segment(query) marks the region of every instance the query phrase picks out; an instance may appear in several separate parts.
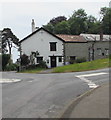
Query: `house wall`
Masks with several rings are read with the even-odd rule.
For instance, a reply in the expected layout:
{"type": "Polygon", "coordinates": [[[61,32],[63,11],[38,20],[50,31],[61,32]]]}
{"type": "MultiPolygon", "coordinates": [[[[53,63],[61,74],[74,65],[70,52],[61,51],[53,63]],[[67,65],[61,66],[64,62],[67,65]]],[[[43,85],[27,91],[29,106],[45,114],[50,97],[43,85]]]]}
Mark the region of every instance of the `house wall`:
{"type": "MultiPolygon", "coordinates": [[[[70,56],[76,56],[76,60],[77,58],[81,58],[85,57],[87,61],[91,60],[89,58],[89,51],[90,53],[89,48],[92,46],[93,42],[88,42],[86,43],[65,43],[65,59],[66,65],[70,60],[70,56]]],[[[94,48],[94,60],[108,57],[108,54],[106,54],[106,49],[109,49],[109,44],[111,44],[111,40],[110,43],[107,41],[97,41],[96,43],[95,41],[94,48]],[[100,54],[100,50],[99,52],[98,48],[101,49],[101,56],[100,54]]]]}
{"type": "Polygon", "coordinates": [[[76,60],[77,58],[81,58],[85,57],[87,61],[88,59],[88,50],[87,43],[65,43],[65,59],[66,65],[68,61],[69,63],[70,59],[70,56],[76,56],[76,60]]]}
{"type": "MultiPolygon", "coordinates": [[[[111,44],[111,40],[110,42],[108,41],[96,41],[94,44],[94,60],[108,57],[108,55],[106,53],[106,49],[109,49],[109,44],[111,44]],[[101,49],[101,53],[100,55],[100,51],[97,49],[101,49]]],[[[94,42],[88,42],[88,47],[90,47],[93,43],[94,42]]]]}
{"type": "Polygon", "coordinates": [[[43,56],[43,60],[46,61],[47,66],[50,68],[51,66],[50,56],[57,56],[56,58],[57,64],[56,62],[57,66],[61,66],[63,65],[63,61],[61,62],[58,61],[58,57],[61,56],[63,56],[63,41],[60,40],[53,36],[47,32],[41,29],[41,30],[31,36],[25,40],[24,41],[23,40],[21,44],[22,54],[25,54],[29,56],[31,55],[31,52],[35,52],[38,51],[40,55],[38,56],[43,56]],[[57,45],[56,48],[57,46],[57,51],[50,51],[50,42],[57,42],[56,45],[57,45]]]}

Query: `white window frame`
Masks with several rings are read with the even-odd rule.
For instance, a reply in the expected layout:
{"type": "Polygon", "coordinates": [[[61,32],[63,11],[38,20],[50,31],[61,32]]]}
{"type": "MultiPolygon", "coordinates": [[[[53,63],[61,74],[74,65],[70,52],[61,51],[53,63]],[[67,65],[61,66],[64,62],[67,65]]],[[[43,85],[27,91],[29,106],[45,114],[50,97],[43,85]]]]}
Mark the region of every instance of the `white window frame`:
{"type": "Polygon", "coordinates": [[[98,52],[98,55],[102,55],[102,49],[101,48],[97,48],[98,52]]]}
{"type": "Polygon", "coordinates": [[[106,48],[105,50],[105,54],[108,55],[109,55],[109,49],[106,48]]]}

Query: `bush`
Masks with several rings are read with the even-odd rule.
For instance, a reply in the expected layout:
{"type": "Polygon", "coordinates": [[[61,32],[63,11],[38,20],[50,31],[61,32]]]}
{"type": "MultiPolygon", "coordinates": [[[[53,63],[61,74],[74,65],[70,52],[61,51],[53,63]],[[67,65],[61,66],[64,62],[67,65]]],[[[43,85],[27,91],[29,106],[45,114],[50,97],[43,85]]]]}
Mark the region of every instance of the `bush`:
{"type": "Polygon", "coordinates": [[[37,67],[42,68],[48,68],[45,61],[41,61],[37,66],[37,67]]]}
{"type": "Polygon", "coordinates": [[[70,64],[74,64],[76,60],[70,60],[69,62],[70,64]]]}
{"type": "Polygon", "coordinates": [[[37,65],[27,65],[29,66],[25,67],[25,69],[30,70],[38,68],[37,67],[37,65]]]}
{"type": "Polygon", "coordinates": [[[4,71],[10,60],[10,55],[8,54],[2,54],[1,56],[0,54],[0,59],[2,59],[2,67],[3,71],[4,71]]]}
{"type": "Polygon", "coordinates": [[[30,62],[30,61],[28,57],[26,54],[23,54],[21,57],[21,65],[23,66],[27,66],[30,62]]]}
{"type": "Polygon", "coordinates": [[[11,65],[7,65],[5,69],[7,71],[13,71],[17,70],[17,66],[19,65],[15,64],[9,64],[11,65]]]}
{"type": "Polygon", "coordinates": [[[86,62],[86,58],[82,57],[84,58],[79,58],[74,61],[77,63],[79,63],[86,62]]]}

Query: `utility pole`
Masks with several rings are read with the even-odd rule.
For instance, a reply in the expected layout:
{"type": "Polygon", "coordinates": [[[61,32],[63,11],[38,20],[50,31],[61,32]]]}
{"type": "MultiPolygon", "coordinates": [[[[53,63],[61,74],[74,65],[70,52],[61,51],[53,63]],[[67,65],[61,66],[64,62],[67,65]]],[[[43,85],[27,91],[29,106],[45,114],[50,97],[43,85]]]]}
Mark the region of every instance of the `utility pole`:
{"type": "Polygon", "coordinates": [[[91,46],[89,49],[89,60],[91,61],[95,59],[95,52],[94,48],[95,50],[94,46],[95,48],[96,37],[91,36],[93,39],[91,46]]]}
{"type": "Polygon", "coordinates": [[[21,61],[22,50],[21,47],[21,43],[19,43],[19,49],[20,53],[19,64],[19,71],[21,71],[22,70],[21,61]]]}

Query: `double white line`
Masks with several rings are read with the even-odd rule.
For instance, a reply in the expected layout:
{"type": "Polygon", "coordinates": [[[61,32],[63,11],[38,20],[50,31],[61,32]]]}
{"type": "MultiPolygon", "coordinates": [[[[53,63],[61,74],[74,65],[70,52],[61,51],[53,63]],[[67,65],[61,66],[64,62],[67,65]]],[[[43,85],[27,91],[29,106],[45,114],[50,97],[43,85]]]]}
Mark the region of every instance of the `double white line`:
{"type": "Polygon", "coordinates": [[[77,77],[79,78],[88,84],[89,88],[96,88],[100,85],[97,85],[93,82],[85,78],[86,77],[95,76],[100,75],[104,75],[109,73],[100,72],[102,73],[100,73],[88,74],[76,76],[77,77]]]}

